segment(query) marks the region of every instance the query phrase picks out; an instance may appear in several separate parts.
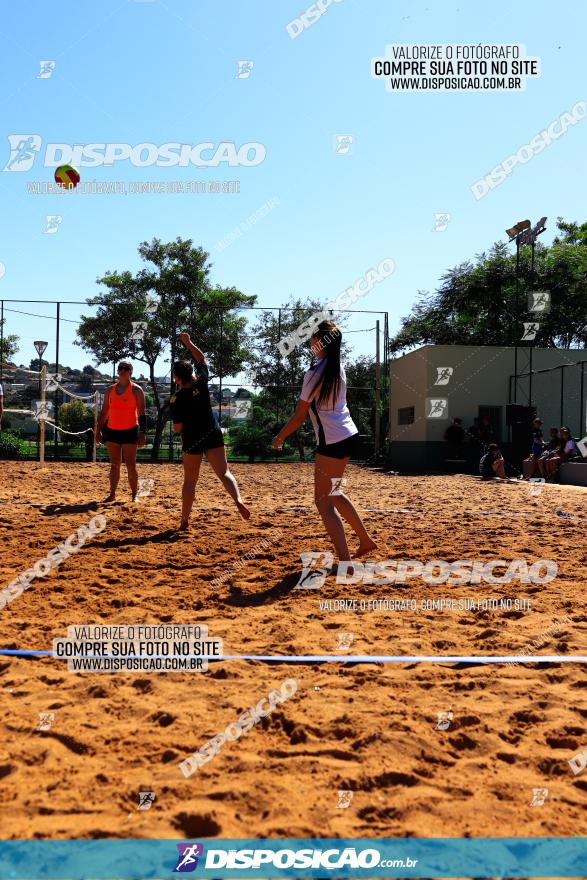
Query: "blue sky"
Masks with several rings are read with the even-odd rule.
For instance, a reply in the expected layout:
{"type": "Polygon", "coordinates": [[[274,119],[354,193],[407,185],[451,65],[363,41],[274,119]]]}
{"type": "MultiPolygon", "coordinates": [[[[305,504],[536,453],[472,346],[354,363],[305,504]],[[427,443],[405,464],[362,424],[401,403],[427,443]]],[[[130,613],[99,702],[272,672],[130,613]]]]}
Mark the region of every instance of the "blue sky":
{"type": "MultiPolygon", "coordinates": [[[[587,120],[578,124],[477,202],[470,186],[587,94],[583,65],[587,13],[582,2],[568,2],[559,8],[538,0],[528,7],[499,1],[486,7],[472,1],[392,3],[387,0],[341,0],[293,40],[285,27],[310,5],[304,0],[236,2],[103,0],[98,4],[81,0],[66,12],[38,3],[27,12],[14,5],[4,9],[0,45],[1,168],[9,161],[9,134],[40,134],[43,144],[257,142],[266,147],[266,159],[256,167],[181,168],[135,167],[126,160],[111,167],[81,168],[82,180],[131,182],[240,180],[240,194],[35,195],[27,192],[27,182],[52,180],[53,173],[38,157],[31,171],[0,174],[2,217],[0,298],[83,300],[97,291],[96,277],[108,270],[139,269],[137,246],[143,239],[187,237],[211,252],[212,281],[257,295],[259,306],[277,306],[291,295],[329,300],[386,257],[395,260],[396,272],[359,301],[356,307],[389,312],[392,332],[409,312],[419,290],[432,290],[448,268],[492,246],[517,219],[550,217],[542,242],[552,240],[556,216],[585,221],[587,120]],[[541,77],[529,79],[523,92],[386,92],[383,81],[370,78],[371,60],[392,43],[437,44],[520,43],[541,60],[541,77]],[[215,245],[273,197],[280,203],[233,244],[216,253],[215,245]],[[352,135],[351,154],[337,156],[332,145],[337,135],[352,135]],[[450,212],[451,220],[444,232],[433,232],[435,213],[450,212]],[[47,214],[63,216],[57,234],[44,234],[47,214]],[[37,78],[41,59],[57,62],[51,78],[37,78]],[[239,60],[254,61],[248,79],[235,77],[239,60]]],[[[29,363],[35,338],[49,339],[48,360],[54,359],[54,320],[5,312],[6,330],[22,338],[17,362],[29,363]]],[[[80,367],[92,359],[72,343],[80,306],[64,306],[60,361],[80,367]]],[[[356,352],[374,352],[373,332],[352,334],[356,352]]],[[[55,306],[5,304],[5,308],[52,316],[55,306]]],[[[356,316],[349,329],[373,328],[375,316],[356,316]]]]}

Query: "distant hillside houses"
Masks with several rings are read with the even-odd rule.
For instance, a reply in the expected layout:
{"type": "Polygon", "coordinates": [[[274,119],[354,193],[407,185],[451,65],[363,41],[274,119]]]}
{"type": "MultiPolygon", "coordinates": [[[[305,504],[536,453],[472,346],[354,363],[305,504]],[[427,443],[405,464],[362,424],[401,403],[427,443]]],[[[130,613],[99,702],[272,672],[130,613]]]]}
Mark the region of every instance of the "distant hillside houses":
{"type": "MultiPolygon", "coordinates": [[[[28,409],[33,407],[33,401],[39,400],[39,377],[34,372],[34,365],[28,367],[21,363],[16,371],[5,372],[2,378],[6,407],[28,409]]],[[[91,373],[88,367],[83,370],[69,368],[60,364],[57,371],[61,377],[60,384],[61,388],[75,396],[91,397],[94,391],[105,392],[115,381],[110,374],[95,370],[91,373]]],[[[244,387],[223,387],[221,392],[219,383],[211,383],[209,387],[213,409],[219,416],[238,422],[247,417],[253,392],[244,387]]],[[[153,403],[153,393],[149,378],[141,374],[132,378],[143,388],[147,397],[147,415],[154,421],[157,416],[156,406],[148,405],[153,403]]],[[[170,377],[154,377],[161,401],[166,403],[170,394],[170,377]]],[[[17,418],[19,426],[27,430],[35,430],[36,422],[20,415],[12,418],[17,418]]],[[[59,391],[59,405],[71,399],[59,391]]],[[[47,364],[48,373],[54,375],[56,371],[56,364],[47,364]]],[[[52,401],[54,397],[54,389],[47,392],[48,401],[52,401]]]]}

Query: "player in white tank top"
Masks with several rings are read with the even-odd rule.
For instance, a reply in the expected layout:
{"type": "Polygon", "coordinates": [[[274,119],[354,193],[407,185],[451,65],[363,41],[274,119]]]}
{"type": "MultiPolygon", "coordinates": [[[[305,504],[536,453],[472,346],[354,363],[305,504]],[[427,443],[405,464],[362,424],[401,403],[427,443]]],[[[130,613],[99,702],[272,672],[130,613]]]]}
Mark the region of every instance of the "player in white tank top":
{"type": "Polygon", "coordinates": [[[273,448],[280,449],[285,439],[302,425],[310,412],[318,443],[315,459],[315,503],[341,562],[351,560],[341,516],[347,521],[359,539],[359,545],[352,558],[359,558],[378,548],[367,532],[359,514],[350,500],[340,489],[345,469],[356,447],[358,432],[346,404],[346,376],[340,363],[341,333],[333,321],[322,321],[310,341],[312,350],[319,363],[305,374],[301,395],[294,413],[273,440],[273,448]]]}

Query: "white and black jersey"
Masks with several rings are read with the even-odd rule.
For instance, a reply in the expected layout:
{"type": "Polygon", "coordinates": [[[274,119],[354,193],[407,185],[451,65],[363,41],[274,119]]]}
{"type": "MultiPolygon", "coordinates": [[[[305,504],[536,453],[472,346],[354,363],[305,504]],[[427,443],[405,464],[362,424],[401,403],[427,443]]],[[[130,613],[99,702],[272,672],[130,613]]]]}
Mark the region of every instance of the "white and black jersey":
{"type": "Polygon", "coordinates": [[[317,399],[320,393],[321,380],[327,360],[321,359],[318,364],[305,373],[300,397],[302,401],[311,402],[310,415],[319,447],[328,446],[341,442],[358,433],[358,429],[352,419],[346,403],[346,375],[343,366],[340,371],[341,380],[336,401],[332,398],[319,404],[317,399]]]}

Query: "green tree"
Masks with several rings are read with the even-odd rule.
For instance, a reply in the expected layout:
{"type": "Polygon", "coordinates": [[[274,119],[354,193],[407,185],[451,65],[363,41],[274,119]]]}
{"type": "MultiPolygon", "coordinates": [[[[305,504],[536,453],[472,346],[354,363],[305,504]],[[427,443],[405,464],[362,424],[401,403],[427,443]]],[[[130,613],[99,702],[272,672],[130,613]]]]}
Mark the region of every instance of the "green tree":
{"type": "Polygon", "coordinates": [[[77,390],[84,392],[91,392],[93,388],[94,380],[93,374],[82,372],[79,377],[77,384],[77,390]]]}
{"type": "MultiPolygon", "coordinates": [[[[283,358],[278,347],[278,341],[291,334],[314,314],[324,309],[324,304],[312,299],[303,300],[290,298],[277,312],[273,310],[263,311],[253,327],[250,336],[252,348],[248,377],[254,386],[263,387],[266,405],[272,412],[275,421],[279,427],[285,422],[295,407],[300,393],[304,374],[311,364],[312,356],[308,341],[298,346],[288,355],[283,358]]],[[[290,439],[296,444],[301,461],[305,460],[303,438],[299,431],[290,439]]],[[[348,349],[343,340],[341,352],[343,362],[348,349]]]]}
{"type": "MultiPolygon", "coordinates": [[[[157,417],[152,453],[153,460],[158,457],[163,428],[168,415],[168,398],[163,396],[155,378],[155,362],[167,352],[170,364],[185,351],[177,339],[179,331],[186,330],[207,355],[211,375],[233,375],[241,370],[248,357],[248,350],[243,338],[246,319],[238,315],[235,310],[255,303],[257,297],[245,295],[234,287],[224,288],[211,283],[208,253],[188,240],[177,239],[169,244],[156,239],[141,243],[138,252],[145,265],[138,273],[109,271],[97,281],[107,289],[89,300],[88,304],[98,306],[97,315],[82,318],[78,331],[77,343],[92,354],[98,363],[111,363],[126,357],[143,362],[148,366],[150,385],[157,417]],[[142,339],[132,339],[132,322],[144,321],[146,326],[142,339]],[[157,297],[157,311],[145,311],[148,295],[157,297]]],[[[172,377],[168,389],[173,390],[172,377]]]]}
{"type": "Polygon", "coordinates": [[[557,220],[557,227],[561,235],[555,237],[553,244],[578,244],[587,247],[587,221],[580,225],[576,221],[566,222],[560,216],[557,220]]]}
{"type": "MultiPolygon", "coordinates": [[[[12,362],[12,360],[19,349],[19,337],[14,334],[5,334],[0,341],[0,361],[5,363],[12,362]]],[[[3,319],[0,324],[3,330],[7,319],[3,319]]]]}
{"type": "MultiPolygon", "coordinates": [[[[80,400],[75,399],[67,403],[62,404],[59,408],[58,412],[59,416],[59,425],[65,430],[77,433],[94,426],[94,412],[80,400]]],[[[75,445],[84,442],[84,434],[74,438],[64,433],[63,438],[65,443],[75,445]]]]}
{"type": "Polygon", "coordinates": [[[25,444],[13,431],[5,430],[0,433],[0,459],[17,459],[23,455],[25,451],[25,444]]]}
{"type": "Polygon", "coordinates": [[[263,395],[255,395],[252,400],[252,405],[248,417],[238,426],[232,427],[230,432],[232,452],[236,455],[246,455],[251,463],[257,458],[275,458],[275,453],[271,447],[271,442],[276,433],[276,427],[275,418],[271,410],[266,408],[267,401],[263,395]]]}
{"type": "Polygon", "coordinates": [[[503,242],[496,243],[487,254],[483,253],[447,271],[442,277],[439,289],[432,294],[420,292],[419,299],[409,316],[402,319],[400,330],[390,341],[391,351],[396,352],[422,344],[513,346],[519,344],[522,334],[522,322],[533,317],[528,311],[527,301],[530,290],[549,290],[551,298],[550,310],[540,314],[539,329],[534,345],[542,347],[584,347],[587,343],[587,313],[585,307],[587,292],[587,224],[567,223],[558,217],[557,225],[560,235],[555,237],[550,248],[536,243],[534,272],[531,266],[531,247],[525,246],[520,249],[520,274],[516,281],[516,257],[503,242]]]}
{"type": "Polygon", "coordinates": [[[44,365],[49,369],[49,362],[44,359],[34,358],[30,360],[29,369],[35,371],[40,371],[44,365]]]}

